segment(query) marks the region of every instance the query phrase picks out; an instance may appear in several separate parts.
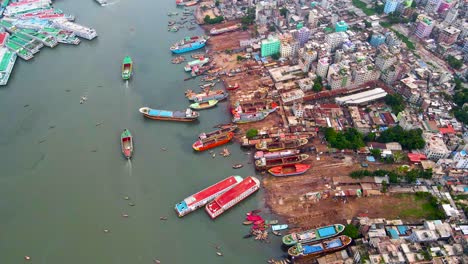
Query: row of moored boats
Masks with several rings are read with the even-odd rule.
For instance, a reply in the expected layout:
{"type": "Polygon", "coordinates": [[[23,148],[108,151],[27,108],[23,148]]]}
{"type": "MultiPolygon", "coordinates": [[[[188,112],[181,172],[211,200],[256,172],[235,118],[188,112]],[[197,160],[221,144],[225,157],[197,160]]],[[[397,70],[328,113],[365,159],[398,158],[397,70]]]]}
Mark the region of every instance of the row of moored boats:
{"type": "Polygon", "coordinates": [[[42,47],[46,46],[52,48],[58,45],[58,43],[72,44],[76,45],[80,43],[80,37],[90,40],[97,36],[96,30],[71,22],[75,19],[73,15],[65,14],[61,9],[53,8],[50,0],[28,0],[12,1],[4,0],[0,7],[0,85],[6,85],[13,69],[17,56],[24,60],[30,60],[42,47]]]}

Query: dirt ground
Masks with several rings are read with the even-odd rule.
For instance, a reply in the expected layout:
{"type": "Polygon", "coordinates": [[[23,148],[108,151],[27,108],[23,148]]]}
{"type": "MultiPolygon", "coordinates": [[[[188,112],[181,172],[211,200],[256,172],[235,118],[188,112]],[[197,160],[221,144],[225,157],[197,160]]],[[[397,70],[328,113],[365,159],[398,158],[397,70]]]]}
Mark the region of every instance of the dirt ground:
{"type": "MultiPolygon", "coordinates": [[[[240,48],[240,40],[244,39],[248,39],[251,37],[249,31],[236,30],[231,32],[218,35],[211,36],[208,42],[208,49],[216,52],[219,51],[231,50],[240,48]]],[[[233,25],[239,23],[236,21],[230,21],[230,22],[214,25],[202,25],[208,33],[210,29],[214,27],[218,28],[222,28],[233,25]]]]}
{"type": "MultiPolygon", "coordinates": [[[[308,162],[313,166],[305,175],[296,177],[278,178],[265,174],[263,177],[263,183],[266,193],[266,204],[273,212],[283,217],[290,224],[294,227],[303,229],[321,226],[332,223],[344,223],[356,216],[363,215],[373,218],[378,217],[392,219],[398,218],[401,210],[413,208],[419,206],[412,202],[412,199],[405,197],[399,197],[385,194],[380,196],[353,198],[348,198],[346,202],[342,200],[336,200],[326,196],[332,185],[332,177],[339,175],[348,175],[350,171],[361,169],[358,161],[355,157],[347,156],[343,160],[337,159],[327,155],[320,155],[320,160],[316,160],[316,156],[312,155],[308,162]],[[320,192],[324,194],[320,200],[310,195],[307,199],[306,193],[320,192]]],[[[381,164],[369,164],[369,169],[385,168],[391,165],[381,164]]],[[[407,221],[419,220],[420,219],[402,218],[407,221]]]]}

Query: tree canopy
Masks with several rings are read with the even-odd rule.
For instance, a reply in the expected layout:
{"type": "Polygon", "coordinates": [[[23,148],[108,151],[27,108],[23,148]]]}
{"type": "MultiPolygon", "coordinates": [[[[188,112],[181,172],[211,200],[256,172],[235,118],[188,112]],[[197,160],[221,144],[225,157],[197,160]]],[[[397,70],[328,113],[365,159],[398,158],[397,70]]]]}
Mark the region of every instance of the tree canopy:
{"type": "Polygon", "coordinates": [[[249,139],[256,137],[258,134],[258,130],[256,129],[249,129],[248,131],[247,129],[246,136],[249,139]]]}
{"type": "Polygon", "coordinates": [[[385,143],[392,142],[399,142],[402,146],[402,148],[410,150],[413,149],[419,149],[424,148],[425,142],[422,136],[422,130],[420,129],[405,130],[399,126],[394,126],[396,127],[391,127],[381,133],[377,140],[379,142],[385,143]]]}
{"type": "Polygon", "coordinates": [[[350,128],[343,132],[343,131],[338,132],[331,128],[324,128],[323,131],[327,141],[333,148],[342,149],[357,149],[365,146],[363,139],[363,135],[358,131],[354,128],[350,128]]]}
{"type": "Polygon", "coordinates": [[[204,22],[208,24],[213,24],[222,23],[220,22],[224,21],[224,17],[222,16],[217,16],[214,18],[212,18],[208,15],[206,15],[204,19],[204,22]]]}
{"type": "Polygon", "coordinates": [[[351,237],[353,239],[355,239],[359,238],[360,234],[359,235],[359,230],[355,225],[349,224],[347,225],[346,225],[344,230],[342,234],[351,237]]]}
{"type": "Polygon", "coordinates": [[[391,107],[392,108],[392,112],[397,115],[397,114],[405,109],[405,106],[404,101],[402,96],[398,94],[393,95],[391,94],[387,94],[385,97],[385,103],[391,107]]]}
{"type": "Polygon", "coordinates": [[[456,59],[454,56],[450,55],[447,57],[447,61],[450,66],[455,69],[460,69],[463,65],[463,61],[461,60],[456,59]]]}

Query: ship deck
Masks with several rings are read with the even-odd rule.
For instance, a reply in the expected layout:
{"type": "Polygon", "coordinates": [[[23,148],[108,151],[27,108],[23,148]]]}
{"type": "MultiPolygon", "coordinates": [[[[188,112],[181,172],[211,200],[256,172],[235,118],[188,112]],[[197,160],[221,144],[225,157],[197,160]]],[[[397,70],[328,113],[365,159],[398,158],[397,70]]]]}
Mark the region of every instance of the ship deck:
{"type": "Polygon", "coordinates": [[[187,199],[187,205],[189,206],[192,204],[202,200],[231,186],[237,183],[236,178],[232,176],[213,185],[189,197],[191,199],[187,199]]]}
{"type": "Polygon", "coordinates": [[[4,72],[7,70],[10,63],[11,58],[13,55],[13,53],[7,50],[2,48],[2,49],[0,52],[0,56],[2,56],[2,58],[0,62],[0,72],[4,72]]]}
{"type": "Polygon", "coordinates": [[[247,177],[240,183],[235,187],[225,193],[217,198],[215,201],[218,205],[222,207],[223,206],[231,201],[236,198],[250,188],[256,185],[257,184],[251,177],[247,177]]]}

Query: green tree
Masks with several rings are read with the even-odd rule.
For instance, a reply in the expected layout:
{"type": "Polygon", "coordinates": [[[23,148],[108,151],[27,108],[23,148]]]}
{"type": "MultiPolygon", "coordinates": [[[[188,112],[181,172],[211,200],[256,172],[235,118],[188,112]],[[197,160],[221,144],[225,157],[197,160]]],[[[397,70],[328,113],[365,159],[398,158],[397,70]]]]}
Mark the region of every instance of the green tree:
{"type": "Polygon", "coordinates": [[[284,7],[283,6],[280,10],[280,15],[284,17],[285,19],[288,13],[288,9],[287,9],[284,7]]]}
{"type": "Polygon", "coordinates": [[[376,159],[380,159],[381,157],[381,153],[382,153],[380,149],[371,149],[370,151],[371,155],[375,157],[376,159]]]}
{"type": "Polygon", "coordinates": [[[255,137],[258,135],[258,130],[256,129],[249,129],[248,131],[247,129],[246,136],[249,139],[251,139],[255,137]]]}
{"type": "Polygon", "coordinates": [[[347,225],[346,225],[344,230],[342,234],[351,237],[352,239],[356,239],[360,237],[359,229],[354,225],[350,224],[349,224],[347,225]]]}
{"type": "Polygon", "coordinates": [[[215,5],[217,8],[220,4],[220,1],[218,0],[215,1],[215,5]]]}
{"type": "Polygon", "coordinates": [[[364,141],[369,142],[374,142],[376,139],[376,134],[373,132],[368,133],[364,138],[364,141]]]}
{"type": "Polygon", "coordinates": [[[268,28],[270,32],[275,32],[276,30],[276,28],[274,24],[271,24],[271,26],[270,24],[268,28]]]}
{"type": "Polygon", "coordinates": [[[378,142],[386,143],[391,142],[399,142],[404,149],[412,150],[410,149],[419,149],[424,148],[425,142],[422,136],[422,129],[404,130],[399,126],[395,126],[387,129],[387,130],[383,131],[377,139],[378,142]]]}
{"type": "Polygon", "coordinates": [[[322,91],[322,85],[319,83],[314,83],[313,88],[312,86],[313,91],[318,92],[322,91]]]}
{"type": "Polygon", "coordinates": [[[411,4],[411,8],[415,9],[417,6],[416,1],[413,0],[411,4]]]}
{"type": "Polygon", "coordinates": [[[404,158],[404,154],[400,151],[394,151],[393,154],[393,158],[395,163],[400,163],[403,159],[404,158]]]}
{"type": "Polygon", "coordinates": [[[450,55],[447,57],[447,61],[450,66],[451,67],[455,69],[460,69],[463,65],[463,61],[456,59],[454,56],[450,55]]]}
{"type": "Polygon", "coordinates": [[[241,61],[244,60],[244,57],[240,55],[237,55],[237,61],[241,61]]]}
{"type": "Polygon", "coordinates": [[[382,191],[380,192],[385,193],[386,193],[388,188],[388,184],[385,180],[383,181],[382,182],[382,191]]]}
{"type": "Polygon", "coordinates": [[[392,108],[392,112],[396,115],[405,109],[405,106],[404,101],[402,96],[398,94],[393,95],[391,94],[387,94],[385,97],[385,103],[391,107],[392,108]]]}

